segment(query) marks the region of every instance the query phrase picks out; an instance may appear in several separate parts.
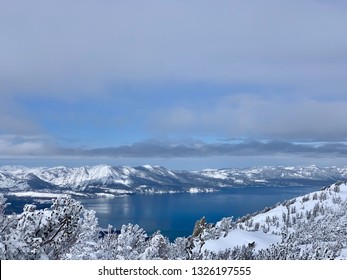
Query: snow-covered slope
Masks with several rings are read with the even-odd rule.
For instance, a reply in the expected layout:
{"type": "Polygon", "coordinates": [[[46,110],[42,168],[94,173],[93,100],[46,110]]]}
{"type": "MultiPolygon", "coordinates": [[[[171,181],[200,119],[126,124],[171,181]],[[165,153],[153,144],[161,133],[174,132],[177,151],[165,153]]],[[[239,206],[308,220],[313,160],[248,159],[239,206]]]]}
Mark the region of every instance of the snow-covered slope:
{"type": "Polygon", "coordinates": [[[249,230],[258,230],[275,234],[280,234],[285,226],[290,233],[297,220],[310,220],[310,218],[315,218],[319,219],[320,216],[324,216],[324,209],[336,210],[341,207],[341,203],[347,200],[347,186],[345,182],[340,183],[336,183],[319,191],[314,192],[285,201],[277,205],[271,209],[271,207],[265,209],[260,213],[250,215],[240,220],[238,224],[238,228],[249,230]]]}
{"type": "Polygon", "coordinates": [[[195,254],[199,253],[204,258],[210,258],[217,255],[232,258],[236,255],[240,258],[271,259],[347,259],[347,181],[333,184],[319,191],[314,192],[280,203],[274,207],[269,207],[258,213],[246,216],[231,224],[229,219],[225,218],[214,226],[204,225],[200,235],[195,238],[195,254]]]}
{"type": "Polygon", "coordinates": [[[163,167],[146,165],[135,167],[122,166],[116,167],[105,165],[85,166],[72,168],[63,166],[50,168],[43,167],[33,168],[18,166],[6,166],[0,167],[0,192],[11,192],[28,191],[65,193],[86,194],[91,195],[97,193],[112,195],[123,193],[151,193],[174,192],[208,192],[217,190],[222,187],[228,187],[254,185],[284,186],[295,185],[326,185],[347,177],[347,168],[328,167],[322,168],[314,166],[302,167],[261,167],[242,169],[207,169],[200,171],[176,171],[167,169],[163,167]]]}
{"type": "Polygon", "coordinates": [[[271,245],[277,243],[281,241],[281,235],[267,234],[260,231],[248,231],[237,229],[231,231],[224,237],[219,238],[206,241],[202,248],[203,250],[214,251],[216,252],[225,250],[227,248],[232,248],[237,246],[242,247],[240,246],[251,244],[254,242],[257,250],[266,249],[271,245]]]}

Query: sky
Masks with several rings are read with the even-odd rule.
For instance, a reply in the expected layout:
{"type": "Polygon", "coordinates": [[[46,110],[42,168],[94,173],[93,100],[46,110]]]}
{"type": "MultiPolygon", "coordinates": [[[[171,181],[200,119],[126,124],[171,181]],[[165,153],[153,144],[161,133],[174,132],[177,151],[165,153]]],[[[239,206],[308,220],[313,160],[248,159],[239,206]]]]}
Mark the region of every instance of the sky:
{"type": "Polygon", "coordinates": [[[227,0],[126,1],[108,0],[40,1],[0,0],[0,165],[16,164],[41,166],[58,165],[74,166],[99,164],[128,165],[156,164],[175,169],[191,169],[237,167],[268,165],[296,165],[345,166],[347,157],[347,2],[336,0],[227,0]]]}

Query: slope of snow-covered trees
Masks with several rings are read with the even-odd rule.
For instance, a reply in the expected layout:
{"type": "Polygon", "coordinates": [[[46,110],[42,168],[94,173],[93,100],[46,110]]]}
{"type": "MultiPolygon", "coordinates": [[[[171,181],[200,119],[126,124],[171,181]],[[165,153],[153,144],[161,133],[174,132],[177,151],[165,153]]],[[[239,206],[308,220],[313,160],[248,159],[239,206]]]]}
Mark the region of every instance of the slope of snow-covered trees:
{"type": "Polygon", "coordinates": [[[124,225],[119,229],[115,229],[110,226],[105,232],[100,228],[94,211],[85,209],[80,203],[69,196],[62,196],[54,199],[50,208],[38,210],[34,205],[25,205],[22,214],[5,215],[6,199],[0,194],[0,259],[78,259],[82,260],[91,259],[198,259],[347,259],[347,186],[345,182],[334,184],[322,190],[286,201],[235,221],[231,217],[225,218],[215,224],[208,224],[204,218],[196,222],[192,235],[188,237],[179,237],[173,243],[159,232],[149,235],[139,226],[130,224],[124,225]]]}
{"type": "Polygon", "coordinates": [[[274,207],[265,209],[260,213],[245,216],[237,221],[234,230],[229,231],[227,237],[222,237],[219,241],[213,240],[204,240],[205,243],[202,248],[207,248],[204,253],[202,258],[220,258],[222,254],[224,258],[233,259],[327,259],[346,258],[347,238],[347,187],[346,183],[341,182],[331,185],[330,187],[280,203],[274,207]],[[217,257],[215,247],[226,249],[217,251],[217,257]],[[234,255],[241,250],[241,255],[236,256],[234,255]],[[274,240],[277,235],[278,241],[274,240]],[[231,246],[236,244],[236,247],[231,246]]]}

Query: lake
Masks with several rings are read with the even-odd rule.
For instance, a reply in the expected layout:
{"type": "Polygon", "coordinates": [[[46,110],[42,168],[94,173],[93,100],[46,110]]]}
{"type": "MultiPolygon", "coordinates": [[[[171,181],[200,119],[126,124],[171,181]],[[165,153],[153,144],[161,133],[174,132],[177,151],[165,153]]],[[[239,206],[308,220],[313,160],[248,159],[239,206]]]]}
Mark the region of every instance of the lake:
{"type": "MultiPolygon", "coordinates": [[[[79,199],[86,209],[92,209],[96,211],[100,226],[105,228],[110,224],[118,230],[124,224],[132,223],[137,224],[141,227],[149,234],[159,230],[173,241],[176,237],[183,236],[187,236],[192,233],[195,221],[205,216],[208,223],[215,223],[223,218],[232,216],[236,218],[259,211],[278,202],[321,189],[321,186],[317,187],[312,186],[270,187],[249,186],[241,188],[232,188],[224,189],[218,192],[208,193],[198,193],[158,194],[146,195],[140,194],[118,197],[113,199],[101,198],[79,199]]],[[[21,199],[12,200],[12,197],[7,200],[12,203],[7,212],[12,211],[21,212],[24,202],[29,203],[21,199]]]]}

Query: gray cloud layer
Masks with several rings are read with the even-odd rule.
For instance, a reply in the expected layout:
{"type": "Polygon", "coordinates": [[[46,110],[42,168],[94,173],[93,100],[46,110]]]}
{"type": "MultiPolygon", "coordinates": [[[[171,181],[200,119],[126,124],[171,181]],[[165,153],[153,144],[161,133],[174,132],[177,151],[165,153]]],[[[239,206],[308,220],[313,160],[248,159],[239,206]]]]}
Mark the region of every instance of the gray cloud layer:
{"type": "Polygon", "coordinates": [[[31,156],[44,158],[54,156],[58,157],[61,156],[74,158],[75,157],[84,157],[91,158],[95,157],[118,158],[204,158],[216,156],[261,156],[284,155],[296,155],[304,157],[345,157],[347,154],[347,143],[324,143],[313,145],[310,143],[301,143],[295,144],[286,142],[274,141],[269,142],[249,141],[244,141],[240,143],[221,143],[211,144],[200,142],[193,142],[185,144],[174,144],[166,142],[158,142],[154,141],[140,142],[130,145],[126,145],[115,147],[110,147],[90,149],[80,148],[67,148],[54,145],[46,137],[26,137],[22,138],[13,136],[3,136],[0,140],[0,153],[2,157],[24,157],[31,156]]]}
{"type": "Polygon", "coordinates": [[[0,31],[2,42],[0,48],[0,91],[6,93],[20,92],[62,95],[81,92],[99,94],[104,89],[121,81],[153,81],[178,80],[283,85],[297,86],[313,95],[329,91],[331,95],[341,94],[341,88],[346,89],[347,40],[345,29],[347,22],[347,10],[344,2],[311,0],[303,1],[283,0],[252,1],[246,0],[220,1],[216,2],[207,0],[177,1],[105,1],[101,3],[87,0],[67,1],[35,1],[4,1],[1,5],[0,16],[1,20],[0,31]]]}
{"type": "Polygon", "coordinates": [[[345,157],[347,154],[347,145],[339,143],[337,144],[327,144],[317,147],[295,144],[284,142],[273,142],[265,143],[254,141],[240,144],[210,144],[188,145],[177,145],[173,146],[156,144],[140,143],[128,146],[124,146],[113,148],[109,148],[85,150],[70,150],[70,153],[76,153],[76,155],[97,156],[133,158],[131,157],[148,158],[156,157],[161,158],[181,158],[200,157],[223,156],[254,156],[265,155],[269,156],[279,154],[288,154],[293,155],[293,154],[310,157],[330,156],[345,157]]]}
{"type": "Polygon", "coordinates": [[[347,119],[347,100],[312,100],[304,97],[302,98],[289,94],[286,98],[273,96],[269,98],[265,96],[259,96],[255,94],[235,94],[218,99],[218,98],[208,104],[192,106],[180,106],[169,109],[160,109],[149,119],[148,124],[154,131],[160,131],[165,134],[169,132],[202,134],[206,133],[222,135],[229,137],[240,137],[256,139],[266,139],[292,141],[301,140],[344,141],[347,139],[347,128],[345,120],[347,119]]]}

